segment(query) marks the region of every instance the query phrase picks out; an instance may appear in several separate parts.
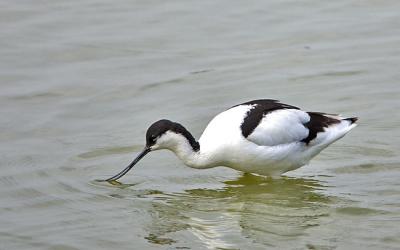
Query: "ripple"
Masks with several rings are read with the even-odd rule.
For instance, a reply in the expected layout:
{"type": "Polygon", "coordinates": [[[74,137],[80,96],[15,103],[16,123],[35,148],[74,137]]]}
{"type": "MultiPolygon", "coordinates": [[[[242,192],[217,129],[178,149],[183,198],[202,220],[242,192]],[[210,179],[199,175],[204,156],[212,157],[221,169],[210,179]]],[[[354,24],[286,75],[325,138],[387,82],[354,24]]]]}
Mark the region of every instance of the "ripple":
{"type": "Polygon", "coordinates": [[[122,154],[134,152],[141,150],[143,146],[135,145],[134,146],[116,147],[106,147],[97,149],[87,152],[83,153],[78,155],[78,157],[85,159],[95,158],[97,157],[111,155],[118,154],[122,154]]]}
{"type": "Polygon", "coordinates": [[[365,71],[357,70],[350,70],[346,71],[331,71],[323,72],[316,74],[305,75],[291,78],[289,79],[294,81],[301,80],[307,80],[321,78],[334,77],[332,78],[341,77],[346,77],[350,76],[359,75],[365,73],[365,71]]]}
{"type": "Polygon", "coordinates": [[[374,209],[369,208],[357,207],[351,206],[353,207],[343,207],[336,209],[337,212],[343,214],[355,216],[365,216],[373,214],[380,214],[385,212],[374,209]]]}
{"type": "Polygon", "coordinates": [[[123,182],[113,180],[113,181],[98,180],[94,180],[89,183],[96,186],[101,186],[106,187],[111,185],[111,186],[122,189],[129,188],[137,185],[141,183],[121,183],[123,182]]]}
{"type": "Polygon", "coordinates": [[[175,243],[178,242],[174,240],[169,238],[163,238],[158,236],[154,234],[150,234],[144,238],[149,241],[151,243],[161,245],[172,245],[170,244],[175,243]]]}
{"type": "Polygon", "coordinates": [[[363,146],[358,145],[357,147],[351,146],[344,147],[344,146],[341,148],[345,148],[348,152],[352,154],[356,154],[368,156],[383,157],[392,157],[396,156],[396,153],[393,151],[388,149],[375,147],[367,146],[363,145],[363,146]]]}
{"type": "Polygon", "coordinates": [[[380,164],[374,164],[371,163],[367,164],[362,164],[337,168],[333,170],[336,173],[340,173],[349,174],[353,173],[362,174],[374,173],[375,172],[399,170],[399,164],[384,163],[380,164]]]}

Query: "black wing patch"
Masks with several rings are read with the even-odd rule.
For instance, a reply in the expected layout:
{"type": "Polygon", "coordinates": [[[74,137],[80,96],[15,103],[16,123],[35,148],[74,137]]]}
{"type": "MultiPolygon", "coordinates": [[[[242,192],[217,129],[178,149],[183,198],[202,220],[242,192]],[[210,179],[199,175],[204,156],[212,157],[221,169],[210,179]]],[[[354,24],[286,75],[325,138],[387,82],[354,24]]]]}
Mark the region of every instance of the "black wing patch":
{"type": "Polygon", "coordinates": [[[310,117],[310,121],[304,124],[304,125],[309,131],[309,135],[301,141],[307,144],[311,141],[316,138],[318,133],[321,132],[325,131],[325,129],[334,124],[336,124],[342,122],[338,119],[333,118],[325,115],[327,115],[328,114],[317,112],[306,112],[308,113],[310,117]]]}
{"type": "Polygon", "coordinates": [[[272,112],[276,110],[285,109],[300,109],[297,107],[281,103],[277,100],[267,99],[261,99],[259,100],[255,100],[247,102],[234,106],[234,107],[242,105],[253,105],[253,108],[248,111],[241,125],[242,134],[246,139],[250,135],[259,124],[263,117],[267,114],[272,112]]]}

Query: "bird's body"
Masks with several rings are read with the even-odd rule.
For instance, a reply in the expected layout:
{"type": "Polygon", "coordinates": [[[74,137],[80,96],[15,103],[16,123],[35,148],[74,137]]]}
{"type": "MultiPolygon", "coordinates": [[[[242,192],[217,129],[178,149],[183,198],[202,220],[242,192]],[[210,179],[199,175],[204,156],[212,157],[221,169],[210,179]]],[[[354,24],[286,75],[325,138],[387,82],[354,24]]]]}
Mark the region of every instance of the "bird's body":
{"type": "MultiPolygon", "coordinates": [[[[278,176],[283,173],[300,167],[306,164],[321,151],[332,143],[339,139],[356,126],[355,122],[358,118],[343,118],[337,115],[303,111],[296,107],[281,103],[275,100],[264,99],[251,101],[234,106],[219,114],[211,120],[198,141],[181,125],[167,120],[161,120],[154,123],[148,130],[146,136],[146,147],[143,155],[153,150],[162,149],[168,149],[174,152],[187,166],[200,169],[221,166],[229,167],[237,170],[269,176],[278,176]]],[[[108,180],[116,180],[126,173],[137,161],[136,161],[119,174],[108,180]]]]}

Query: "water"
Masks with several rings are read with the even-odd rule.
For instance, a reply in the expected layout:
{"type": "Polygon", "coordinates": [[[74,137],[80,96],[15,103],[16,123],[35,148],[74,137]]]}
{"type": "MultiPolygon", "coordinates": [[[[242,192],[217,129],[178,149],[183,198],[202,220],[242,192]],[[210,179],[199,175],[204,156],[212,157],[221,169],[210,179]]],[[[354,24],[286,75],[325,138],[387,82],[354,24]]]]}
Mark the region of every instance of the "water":
{"type": "Polygon", "coordinates": [[[227,1],[21,1],[0,2],[0,163],[0,249],[267,249],[400,249],[400,138],[399,133],[400,83],[400,3],[396,1],[249,1],[242,3],[227,1]],[[188,169],[169,152],[151,153],[116,186],[95,181],[115,174],[128,164],[143,146],[145,129],[158,118],[167,118],[181,122],[198,138],[209,120],[217,113],[235,104],[257,98],[275,98],[308,110],[334,112],[360,117],[360,125],[344,138],[327,149],[307,166],[287,174],[284,179],[272,180],[241,173],[225,168],[206,170],[188,169]]]}

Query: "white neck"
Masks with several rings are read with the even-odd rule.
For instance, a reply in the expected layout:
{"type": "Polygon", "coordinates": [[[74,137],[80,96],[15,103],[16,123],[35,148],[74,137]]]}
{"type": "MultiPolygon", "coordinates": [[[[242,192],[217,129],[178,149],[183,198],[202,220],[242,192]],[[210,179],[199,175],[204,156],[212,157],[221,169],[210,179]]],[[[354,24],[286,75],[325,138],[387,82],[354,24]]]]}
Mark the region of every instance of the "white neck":
{"type": "Polygon", "coordinates": [[[203,152],[200,144],[200,150],[196,151],[193,148],[190,144],[187,138],[186,139],[183,135],[168,131],[162,137],[157,140],[157,144],[160,146],[156,149],[167,149],[173,151],[187,166],[200,169],[213,167],[217,165],[210,159],[209,155],[203,152]]]}

